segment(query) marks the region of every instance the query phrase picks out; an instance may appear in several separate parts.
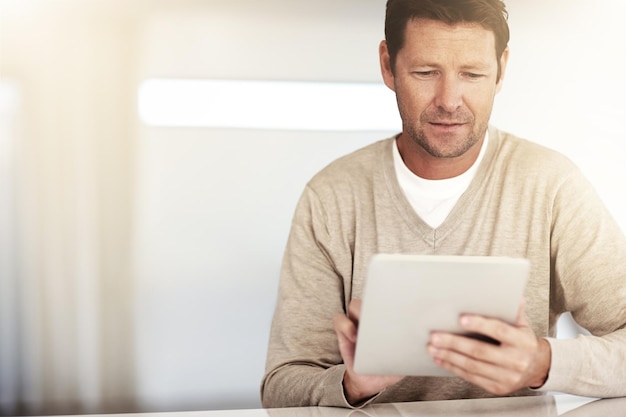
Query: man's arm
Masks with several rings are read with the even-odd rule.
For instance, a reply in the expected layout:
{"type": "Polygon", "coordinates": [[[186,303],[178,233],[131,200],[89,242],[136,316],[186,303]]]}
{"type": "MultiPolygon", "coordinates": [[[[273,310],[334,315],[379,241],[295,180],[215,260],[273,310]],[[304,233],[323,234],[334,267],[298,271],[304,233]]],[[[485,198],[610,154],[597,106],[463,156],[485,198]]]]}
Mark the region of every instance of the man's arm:
{"type": "Polygon", "coordinates": [[[593,188],[579,170],[564,178],[554,200],[552,216],[553,220],[551,239],[553,269],[551,287],[551,308],[554,313],[571,312],[575,321],[590,332],[590,336],[582,336],[572,339],[547,339],[551,346],[552,360],[550,375],[541,390],[562,392],[591,397],[605,397],[626,396],[626,237],[593,188]]]}
{"type": "Polygon", "coordinates": [[[581,335],[573,339],[548,339],[553,353],[552,370],[545,384],[541,387],[541,391],[548,391],[565,392],[570,394],[597,398],[626,397],[626,328],[619,330],[603,336],[593,336],[581,335]]]}
{"type": "Polygon", "coordinates": [[[354,358],[356,345],[358,326],[361,308],[361,300],[355,299],[350,303],[347,315],[336,315],[334,321],[334,326],[337,336],[340,350],[346,369],[343,381],[344,393],[348,402],[354,406],[361,405],[378,394],[386,388],[400,381],[403,377],[395,376],[361,375],[354,372],[354,358]]]}
{"type": "Polygon", "coordinates": [[[279,292],[269,342],[265,374],[261,388],[262,403],[266,407],[318,406],[351,407],[344,396],[342,385],[345,368],[343,364],[333,323],[334,316],[346,313],[344,274],[350,284],[351,252],[339,233],[329,233],[327,214],[317,195],[311,188],[307,186],[297,206],[282,266],[279,292]]]}

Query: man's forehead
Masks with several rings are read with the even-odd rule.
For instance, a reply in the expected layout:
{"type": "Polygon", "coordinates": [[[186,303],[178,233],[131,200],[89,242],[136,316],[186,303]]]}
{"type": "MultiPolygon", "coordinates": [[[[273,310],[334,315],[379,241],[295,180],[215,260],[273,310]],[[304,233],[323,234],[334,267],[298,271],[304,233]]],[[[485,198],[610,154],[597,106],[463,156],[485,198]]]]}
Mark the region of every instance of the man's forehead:
{"type": "Polygon", "coordinates": [[[472,22],[461,22],[453,24],[429,19],[415,19],[408,22],[405,31],[404,47],[409,49],[422,51],[435,50],[438,48],[461,48],[457,53],[462,52],[466,52],[479,55],[483,52],[488,52],[490,55],[495,49],[495,34],[478,23],[472,22]],[[469,48],[469,50],[465,50],[462,48],[469,48]]]}
{"type": "Polygon", "coordinates": [[[419,32],[423,34],[434,33],[447,33],[451,35],[462,36],[480,36],[493,40],[495,44],[495,35],[492,30],[491,30],[477,22],[471,22],[463,21],[451,23],[445,22],[440,20],[423,18],[415,18],[408,21],[405,30],[405,34],[413,32],[419,32]]]}

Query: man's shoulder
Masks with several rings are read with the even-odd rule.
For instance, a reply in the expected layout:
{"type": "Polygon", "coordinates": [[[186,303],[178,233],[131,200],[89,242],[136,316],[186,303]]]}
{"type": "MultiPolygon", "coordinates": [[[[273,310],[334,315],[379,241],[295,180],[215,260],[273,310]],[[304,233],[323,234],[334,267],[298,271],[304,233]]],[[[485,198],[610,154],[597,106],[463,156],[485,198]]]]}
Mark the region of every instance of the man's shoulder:
{"type": "Polygon", "coordinates": [[[567,172],[577,171],[578,169],[571,159],[562,153],[541,143],[517,136],[508,132],[496,129],[494,131],[498,137],[497,150],[498,157],[505,165],[509,169],[519,169],[526,173],[537,171],[542,172],[545,174],[552,173],[561,175],[567,172]]]}
{"type": "Polygon", "coordinates": [[[338,158],[330,163],[322,169],[313,177],[309,183],[310,186],[318,187],[329,186],[336,186],[340,184],[349,184],[355,181],[369,180],[378,172],[382,171],[385,158],[391,158],[391,145],[396,138],[392,137],[377,141],[338,158]]]}

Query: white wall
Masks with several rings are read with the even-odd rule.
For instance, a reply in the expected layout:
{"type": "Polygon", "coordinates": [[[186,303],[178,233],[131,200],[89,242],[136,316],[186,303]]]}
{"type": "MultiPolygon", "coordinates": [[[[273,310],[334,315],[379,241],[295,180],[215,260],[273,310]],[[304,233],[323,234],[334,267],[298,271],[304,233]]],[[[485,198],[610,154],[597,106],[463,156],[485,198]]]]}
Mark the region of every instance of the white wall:
{"type": "MultiPolygon", "coordinates": [[[[392,132],[345,133],[144,127],[140,133],[139,194],[137,214],[136,350],[138,393],[141,409],[156,409],[260,407],[259,389],[264,367],[269,327],[275,301],[281,260],[294,207],[306,181],[321,167],[337,157],[392,132]]],[[[320,81],[379,81],[376,47],[382,36],[383,1],[306,2],[295,5],[287,0],[269,4],[257,2],[215,5],[155,14],[146,20],[141,43],[140,78],[161,77],[320,81]]]]}

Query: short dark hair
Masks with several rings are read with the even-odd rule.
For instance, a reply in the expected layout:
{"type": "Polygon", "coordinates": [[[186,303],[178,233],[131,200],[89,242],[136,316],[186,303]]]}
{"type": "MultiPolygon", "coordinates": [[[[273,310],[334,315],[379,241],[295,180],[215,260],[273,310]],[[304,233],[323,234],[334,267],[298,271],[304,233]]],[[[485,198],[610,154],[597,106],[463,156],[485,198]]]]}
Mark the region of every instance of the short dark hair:
{"type": "Polygon", "coordinates": [[[498,70],[497,81],[501,76],[500,59],[508,44],[510,35],[507,21],[508,15],[505,4],[500,0],[388,0],[386,8],[385,29],[385,36],[390,59],[391,70],[395,73],[395,64],[397,55],[404,45],[406,28],[409,21],[421,18],[441,21],[451,25],[459,23],[478,23],[486,29],[491,30],[495,37],[495,51],[498,64],[498,70]]]}

